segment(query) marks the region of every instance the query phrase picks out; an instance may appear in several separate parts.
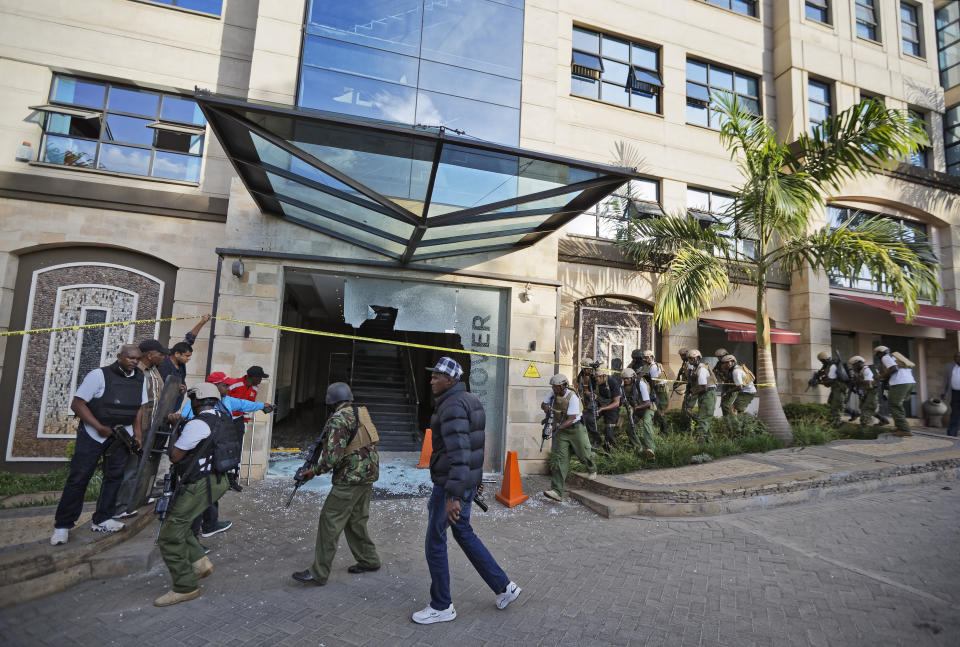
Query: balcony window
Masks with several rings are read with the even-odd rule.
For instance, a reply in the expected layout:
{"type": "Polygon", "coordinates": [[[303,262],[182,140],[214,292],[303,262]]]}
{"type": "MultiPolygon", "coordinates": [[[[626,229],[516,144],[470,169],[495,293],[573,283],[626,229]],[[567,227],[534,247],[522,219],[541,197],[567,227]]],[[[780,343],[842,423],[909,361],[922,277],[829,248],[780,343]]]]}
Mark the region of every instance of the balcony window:
{"type": "Polygon", "coordinates": [[[48,105],[31,107],[42,114],[43,135],[40,161],[53,164],[199,183],[206,122],[197,104],[190,98],[61,75],[55,75],[48,105]]]}
{"type": "Polygon", "coordinates": [[[757,16],[756,0],[707,0],[710,4],[745,15],[755,17],[757,16]]]}
{"type": "Polygon", "coordinates": [[[575,218],[567,227],[567,233],[615,240],[617,234],[629,218],[640,219],[650,217],[660,217],[663,213],[659,201],[659,183],[654,180],[631,180],[631,181],[590,209],[575,218]]]}
{"type": "Polygon", "coordinates": [[[827,119],[832,113],[831,88],[829,84],[811,79],[808,82],[808,126],[811,133],[816,132],[819,128],[821,123],[827,119]]]}
{"type": "Polygon", "coordinates": [[[830,15],[829,0],[805,0],[805,12],[806,18],[812,20],[826,24],[831,24],[830,15]]]}
{"type": "MultiPolygon", "coordinates": [[[[924,168],[928,167],[929,161],[929,148],[924,146],[919,149],[909,157],[909,162],[911,165],[924,168]]],[[[923,125],[925,131],[929,134],[929,123],[927,119],[927,113],[910,108],[909,113],[912,118],[923,125]]]]}
{"type": "Polygon", "coordinates": [[[857,35],[862,38],[879,42],[878,18],[875,5],[875,0],[856,0],[856,7],[855,8],[857,35]]]}
{"type": "Polygon", "coordinates": [[[721,113],[717,111],[713,100],[718,93],[736,94],[740,103],[750,112],[757,115],[761,114],[759,95],[759,77],[736,72],[730,69],[708,63],[687,59],[687,122],[693,124],[719,129],[721,125],[721,113]]]}
{"type": "Polygon", "coordinates": [[[941,85],[946,89],[960,85],[960,0],[953,0],[935,11],[935,22],[937,35],[938,59],[941,81],[941,85]]]}
{"type": "Polygon", "coordinates": [[[920,24],[919,7],[907,2],[900,2],[902,46],[904,53],[919,57],[922,57],[921,35],[922,33],[920,24]]]}
{"type": "Polygon", "coordinates": [[[947,173],[960,176],[960,103],[950,108],[945,112],[944,119],[944,141],[947,173]]]}
{"type": "Polygon", "coordinates": [[[757,250],[756,240],[749,237],[747,232],[737,230],[729,218],[729,213],[733,206],[735,200],[732,196],[712,191],[687,188],[687,208],[690,216],[699,220],[702,228],[712,228],[726,238],[735,241],[734,248],[739,255],[749,258],[755,258],[757,250]]]}
{"type": "MultiPolygon", "coordinates": [[[[898,223],[904,241],[916,241],[925,240],[929,234],[925,224],[885,215],[861,211],[844,207],[827,206],[826,211],[827,225],[834,230],[847,221],[851,219],[850,226],[855,226],[869,218],[880,216],[898,223]]],[[[887,294],[893,293],[891,287],[884,282],[874,278],[867,268],[862,268],[856,276],[842,276],[835,273],[828,273],[831,286],[869,291],[887,294]]]]}
{"type": "Polygon", "coordinates": [[[618,105],[656,114],[660,113],[660,100],[663,84],[659,69],[659,49],[579,27],[574,27],[571,61],[571,93],[618,105]]]}

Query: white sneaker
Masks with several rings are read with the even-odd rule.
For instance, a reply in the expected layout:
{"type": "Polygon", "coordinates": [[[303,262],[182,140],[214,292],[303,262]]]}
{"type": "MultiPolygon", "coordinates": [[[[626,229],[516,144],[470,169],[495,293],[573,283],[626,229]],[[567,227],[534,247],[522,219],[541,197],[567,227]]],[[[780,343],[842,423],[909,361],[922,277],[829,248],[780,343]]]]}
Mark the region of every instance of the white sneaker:
{"type": "Polygon", "coordinates": [[[54,532],[50,540],[51,545],[59,545],[67,543],[69,533],[69,529],[65,528],[55,528],[54,532]]]}
{"type": "Polygon", "coordinates": [[[91,525],[91,530],[95,532],[106,532],[111,533],[120,531],[125,527],[124,523],[111,519],[107,519],[99,524],[95,523],[91,525]]]}
{"type": "Polygon", "coordinates": [[[522,590],[521,588],[511,581],[504,592],[497,595],[497,605],[498,609],[503,609],[507,607],[507,605],[518,597],[522,590]]]}
{"type": "Polygon", "coordinates": [[[137,509],[130,511],[124,511],[114,515],[112,518],[115,519],[122,519],[135,516],[139,513],[137,509]]]}
{"type": "Polygon", "coordinates": [[[587,478],[590,480],[596,480],[597,476],[597,472],[591,472],[588,476],[587,478]]]}
{"type": "Polygon", "coordinates": [[[439,622],[453,621],[456,617],[456,612],[452,603],[446,610],[437,610],[429,606],[422,610],[417,612],[412,615],[412,620],[419,624],[431,624],[439,622]]]}
{"type": "Polygon", "coordinates": [[[542,493],[547,497],[558,502],[562,501],[562,497],[561,494],[552,489],[545,491],[542,493]]]}

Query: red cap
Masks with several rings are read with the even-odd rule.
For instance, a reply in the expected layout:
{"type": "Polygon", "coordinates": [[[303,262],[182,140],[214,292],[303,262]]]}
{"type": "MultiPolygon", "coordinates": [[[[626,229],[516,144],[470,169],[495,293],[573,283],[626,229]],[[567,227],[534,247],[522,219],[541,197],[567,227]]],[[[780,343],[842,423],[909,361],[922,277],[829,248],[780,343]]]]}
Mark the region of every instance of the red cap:
{"type": "Polygon", "coordinates": [[[207,376],[205,382],[213,384],[225,383],[227,380],[227,375],[222,372],[214,372],[207,376]]]}

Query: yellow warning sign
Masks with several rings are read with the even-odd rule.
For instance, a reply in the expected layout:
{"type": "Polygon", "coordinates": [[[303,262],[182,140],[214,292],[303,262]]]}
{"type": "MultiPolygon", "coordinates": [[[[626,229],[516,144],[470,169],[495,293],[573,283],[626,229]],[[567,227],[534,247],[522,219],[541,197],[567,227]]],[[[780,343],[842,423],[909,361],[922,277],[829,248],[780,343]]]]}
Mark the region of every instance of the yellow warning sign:
{"type": "Polygon", "coordinates": [[[529,378],[539,378],[541,377],[535,365],[531,363],[524,373],[522,377],[529,378]]]}

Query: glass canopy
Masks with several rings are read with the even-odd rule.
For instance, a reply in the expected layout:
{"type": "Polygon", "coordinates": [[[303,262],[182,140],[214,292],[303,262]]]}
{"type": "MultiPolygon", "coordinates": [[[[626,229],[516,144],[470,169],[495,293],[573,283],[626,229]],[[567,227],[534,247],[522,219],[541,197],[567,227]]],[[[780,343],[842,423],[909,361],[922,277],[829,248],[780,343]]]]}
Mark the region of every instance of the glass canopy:
{"type": "Polygon", "coordinates": [[[351,243],[405,263],[431,258],[526,247],[552,233],[636,176],[634,170],[593,164],[452,135],[443,130],[416,128],[344,117],[328,113],[241,100],[198,91],[196,98],[208,122],[262,212],[351,243]]]}

